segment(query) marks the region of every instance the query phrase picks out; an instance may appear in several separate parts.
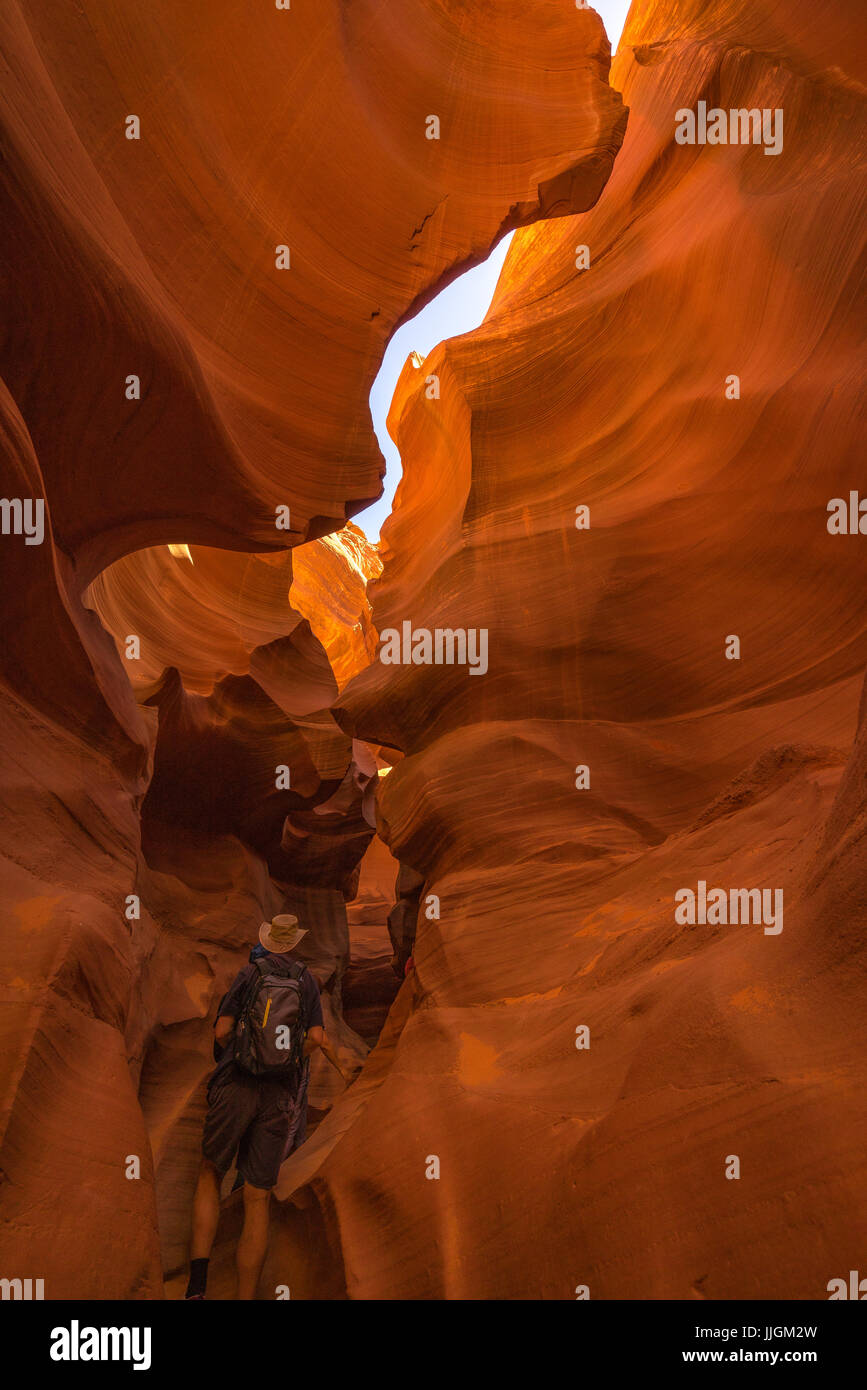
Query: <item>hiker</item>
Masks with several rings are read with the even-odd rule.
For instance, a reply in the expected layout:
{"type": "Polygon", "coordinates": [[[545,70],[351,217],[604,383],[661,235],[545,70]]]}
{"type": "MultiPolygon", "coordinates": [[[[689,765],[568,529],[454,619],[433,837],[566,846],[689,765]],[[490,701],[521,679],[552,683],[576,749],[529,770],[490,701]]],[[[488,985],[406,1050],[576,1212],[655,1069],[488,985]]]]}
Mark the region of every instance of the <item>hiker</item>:
{"type": "Polygon", "coordinates": [[[240,971],[219,1006],[215,1027],[215,1058],[218,1064],[207,1084],[208,1110],[203,1134],[202,1159],[193,1205],[190,1277],[185,1299],[205,1298],[208,1263],[219,1220],[220,1185],[237,1152],[237,1167],[244,1189],[244,1224],[237,1248],[238,1300],[254,1300],[267,1245],[270,1192],[276,1183],[281,1162],[303,1139],[306,1129],[306,1095],[310,1053],[319,1047],[345,1078],[345,1073],[325,1034],[319,987],[312,973],[290,954],[306,933],[292,914],[281,914],[259,928],[259,944],[251,950],[249,963],[240,971]]]}

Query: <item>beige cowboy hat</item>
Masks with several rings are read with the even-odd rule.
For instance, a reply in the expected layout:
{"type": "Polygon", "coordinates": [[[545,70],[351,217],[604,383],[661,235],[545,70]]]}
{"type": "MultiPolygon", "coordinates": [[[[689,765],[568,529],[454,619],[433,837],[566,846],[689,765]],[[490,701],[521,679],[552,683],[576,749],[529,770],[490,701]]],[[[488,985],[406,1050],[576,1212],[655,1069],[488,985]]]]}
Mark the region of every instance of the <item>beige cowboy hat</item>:
{"type": "Polygon", "coordinates": [[[291,914],[282,914],[274,917],[270,923],[262,922],[259,931],[259,939],[265,949],[275,953],[285,953],[291,951],[306,934],[306,929],[299,927],[297,917],[291,914]]]}

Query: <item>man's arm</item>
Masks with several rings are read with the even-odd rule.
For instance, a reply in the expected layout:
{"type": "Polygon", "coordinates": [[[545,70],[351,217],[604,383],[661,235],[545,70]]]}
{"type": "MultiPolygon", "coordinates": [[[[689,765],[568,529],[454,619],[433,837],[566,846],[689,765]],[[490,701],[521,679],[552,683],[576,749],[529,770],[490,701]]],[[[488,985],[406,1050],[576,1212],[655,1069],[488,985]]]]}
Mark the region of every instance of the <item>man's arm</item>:
{"type": "Polygon", "coordinates": [[[222,998],[218,1006],[218,1015],[214,1025],[214,1060],[219,1062],[232,1035],[242,1007],[243,1000],[249,977],[249,967],[244,967],[236,976],[229,989],[222,998]]]}
{"type": "Polygon", "coordinates": [[[339,1060],[326,1035],[324,1027],[314,1026],[308,1030],[304,1045],[304,1056],[308,1057],[319,1047],[329,1061],[340,1073],[343,1078],[348,1082],[350,1078],[339,1060]]]}
{"type": "Polygon", "coordinates": [[[309,970],[303,975],[306,1016],[309,1020],[304,1047],[304,1057],[307,1058],[320,1047],[326,1057],[349,1086],[353,1078],[352,1058],[342,1048],[335,1052],[325,1032],[319,985],[316,976],[309,970]],[[349,1066],[344,1065],[340,1058],[341,1053],[349,1062],[349,1066]]]}
{"type": "Polygon", "coordinates": [[[220,1015],[217,1019],[215,1025],[215,1036],[217,1044],[222,1047],[227,1043],[233,1032],[236,1024],[236,1018],[231,1015],[220,1015]]]}

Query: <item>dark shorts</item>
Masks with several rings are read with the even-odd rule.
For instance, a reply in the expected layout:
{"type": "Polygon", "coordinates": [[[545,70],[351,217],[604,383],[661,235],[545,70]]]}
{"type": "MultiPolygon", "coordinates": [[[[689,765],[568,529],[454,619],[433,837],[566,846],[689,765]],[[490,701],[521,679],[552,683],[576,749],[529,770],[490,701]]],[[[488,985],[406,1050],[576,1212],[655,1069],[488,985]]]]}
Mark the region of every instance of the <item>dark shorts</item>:
{"type": "Polygon", "coordinates": [[[284,1156],[290,1127],[296,1112],[291,1089],[282,1081],[249,1075],[232,1066],[217,1074],[208,1086],[208,1106],[202,1145],[203,1154],[223,1174],[229,1170],[237,1152],[237,1170],[245,1182],[256,1188],[269,1189],[275,1186],[284,1156]]]}

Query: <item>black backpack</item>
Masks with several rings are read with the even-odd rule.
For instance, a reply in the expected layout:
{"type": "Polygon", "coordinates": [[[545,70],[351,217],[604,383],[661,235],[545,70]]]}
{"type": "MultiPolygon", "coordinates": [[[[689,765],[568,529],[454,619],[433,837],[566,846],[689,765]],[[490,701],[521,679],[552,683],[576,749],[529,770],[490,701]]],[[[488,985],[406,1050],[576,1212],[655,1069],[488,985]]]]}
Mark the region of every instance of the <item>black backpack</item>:
{"type": "Polygon", "coordinates": [[[233,1059],[240,1068],[256,1076],[273,1077],[291,1081],[297,1078],[302,1063],[305,1026],[301,980],[306,967],[298,962],[275,963],[265,959],[256,959],[254,973],[235,1028],[233,1059]]]}

